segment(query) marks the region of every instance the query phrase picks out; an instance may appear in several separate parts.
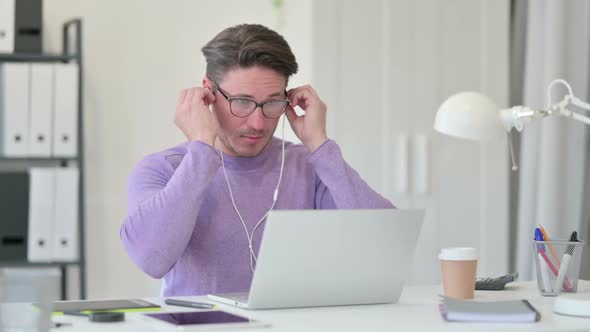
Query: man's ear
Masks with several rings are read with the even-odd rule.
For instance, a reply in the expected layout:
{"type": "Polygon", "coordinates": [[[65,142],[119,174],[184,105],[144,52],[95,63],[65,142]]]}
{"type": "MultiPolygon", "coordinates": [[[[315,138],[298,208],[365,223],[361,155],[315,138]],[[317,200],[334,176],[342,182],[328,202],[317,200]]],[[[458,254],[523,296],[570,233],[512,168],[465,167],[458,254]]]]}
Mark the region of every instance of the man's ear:
{"type": "Polygon", "coordinates": [[[202,84],[204,88],[207,88],[211,90],[214,95],[216,91],[215,86],[210,79],[206,76],[203,79],[202,84]]]}

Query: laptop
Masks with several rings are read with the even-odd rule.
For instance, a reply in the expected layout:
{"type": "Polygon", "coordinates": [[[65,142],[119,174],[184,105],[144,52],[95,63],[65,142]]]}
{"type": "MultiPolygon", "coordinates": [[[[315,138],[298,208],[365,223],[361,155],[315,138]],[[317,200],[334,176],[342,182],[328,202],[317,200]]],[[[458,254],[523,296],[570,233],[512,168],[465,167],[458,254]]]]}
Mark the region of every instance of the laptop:
{"type": "Polygon", "coordinates": [[[208,298],[214,301],[249,309],[265,309],[391,303],[397,302],[401,294],[402,288],[410,272],[414,251],[423,220],[424,210],[373,209],[369,210],[273,210],[268,216],[253,278],[249,293],[208,294],[208,298]]]}

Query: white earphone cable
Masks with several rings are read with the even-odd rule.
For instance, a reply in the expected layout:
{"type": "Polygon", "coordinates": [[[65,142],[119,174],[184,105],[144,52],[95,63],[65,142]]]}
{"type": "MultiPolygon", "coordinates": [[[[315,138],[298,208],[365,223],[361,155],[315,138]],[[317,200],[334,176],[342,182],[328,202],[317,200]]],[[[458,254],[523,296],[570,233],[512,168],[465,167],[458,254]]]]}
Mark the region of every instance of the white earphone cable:
{"type": "Polygon", "coordinates": [[[233,207],[241,222],[246,233],[249,248],[250,264],[252,272],[254,272],[254,263],[256,262],[257,258],[252,245],[255,232],[275,206],[278,196],[279,189],[282,179],[283,171],[284,167],[285,153],[284,128],[285,128],[285,114],[282,120],[282,150],[281,165],[277,185],[273,194],[273,201],[271,207],[255,225],[251,232],[249,232],[246,224],[237,207],[224,163],[223,151],[220,147],[219,151],[221,156],[222,167],[233,207]]]}

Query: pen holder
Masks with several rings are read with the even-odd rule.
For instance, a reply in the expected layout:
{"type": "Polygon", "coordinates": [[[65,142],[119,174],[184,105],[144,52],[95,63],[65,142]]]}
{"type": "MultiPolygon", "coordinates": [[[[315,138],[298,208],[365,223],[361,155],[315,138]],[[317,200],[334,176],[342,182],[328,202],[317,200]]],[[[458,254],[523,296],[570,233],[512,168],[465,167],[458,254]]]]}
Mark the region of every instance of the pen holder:
{"type": "Polygon", "coordinates": [[[582,255],[585,243],[581,241],[574,242],[554,240],[550,241],[538,241],[534,240],[533,248],[538,288],[542,296],[556,296],[563,292],[577,292],[577,285],[580,272],[582,255]]]}

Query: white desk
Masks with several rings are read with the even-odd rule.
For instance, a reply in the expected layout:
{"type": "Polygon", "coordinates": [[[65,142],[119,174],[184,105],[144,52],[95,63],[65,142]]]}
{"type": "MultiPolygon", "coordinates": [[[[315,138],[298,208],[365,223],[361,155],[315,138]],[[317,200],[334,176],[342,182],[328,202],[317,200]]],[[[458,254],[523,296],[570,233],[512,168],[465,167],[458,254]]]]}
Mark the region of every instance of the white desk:
{"type": "MultiPolygon", "coordinates": [[[[447,323],[442,319],[438,310],[438,295],[441,291],[439,286],[406,287],[398,304],[291,309],[253,311],[237,309],[230,306],[220,305],[218,308],[271,324],[271,328],[248,329],[248,331],[375,331],[439,331],[443,330],[456,331],[506,331],[590,331],[590,318],[577,318],[559,315],[552,313],[553,298],[540,297],[534,282],[516,282],[508,285],[507,290],[501,291],[476,291],[475,300],[489,300],[528,299],[542,315],[541,321],[533,324],[495,324],[473,323],[447,323]]],[[[77,332],[114,331],[142,332],[159,331],[138,320],[137,314],[127,314],[125,323],[90,323],[83,317],[73,317],[69,316],[59,317],[61,321],[74,323],[72,327],[63,327],[51,331],[77,332]]],[[[166,311],[188,311],[192,309],[164,305],[162,299],[145,299],[162,305],[166,311]]],[[[579,292],[590,292],[590,281],[579,281],[579,292]]],[[[204,297],[186,297],[187,300],[210,302],[204,297]]]]}

